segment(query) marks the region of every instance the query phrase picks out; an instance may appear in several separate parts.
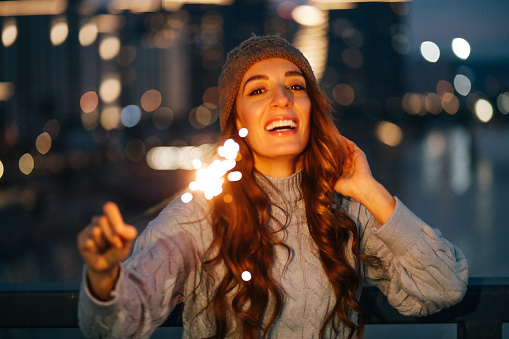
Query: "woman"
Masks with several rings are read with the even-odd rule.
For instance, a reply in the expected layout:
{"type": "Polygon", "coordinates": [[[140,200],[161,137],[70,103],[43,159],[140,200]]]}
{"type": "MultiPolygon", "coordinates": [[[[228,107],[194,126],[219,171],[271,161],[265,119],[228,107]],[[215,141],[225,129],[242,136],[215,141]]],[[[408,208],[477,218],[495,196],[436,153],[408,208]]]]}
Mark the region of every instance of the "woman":
{"type": "Polygon", "coordinates": [[[86,264],[79,309],[80,327],[88,337],[148,337],[166,318],[177,303],[184,302],[183,321],[185,338],[344,338],[363,337],[363,315],[358,300],[364,280],[379,287],[394,307],[406,315],[427,315],[458,302],[467,290],[467,263],[461,251],[416,217],[372,177],[365,155],[355,144],[340,135],[332,121],[330,104],[319,88],[310,66],[300,51],[281,38],[270,36],[249,38],[228,55],[219,84],[222,139],[232,138],[239,144],[242,157],[234,169],[242,172],[242,181],[224,183],[223,194],[209,201],[198,195],[189,205],[177,200],[169,204],[138,238],[132,254],[125,263],[137,231],[123,222],[121,214],[113,203],[104,204],[104,215],[94,220],[78,237],[78,246],[86,264]],[[250,132],[244,140],[237,135],[242,127],[250,132]],[[242,277],[249,271],[251,279],[242,277]],[[222,198],[229,195],[233,201],[222,198]]]}

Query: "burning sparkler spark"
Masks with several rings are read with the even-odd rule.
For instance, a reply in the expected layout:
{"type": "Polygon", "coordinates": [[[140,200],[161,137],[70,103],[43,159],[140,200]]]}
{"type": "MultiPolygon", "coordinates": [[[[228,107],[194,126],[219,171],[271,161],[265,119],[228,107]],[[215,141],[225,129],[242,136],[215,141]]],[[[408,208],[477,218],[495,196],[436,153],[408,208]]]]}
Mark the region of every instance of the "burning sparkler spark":
{"type": "Polygon", "coordinates": [[[252,277],[251,273],[249,271],[245,271],[243,272],[242,272],[241,276],[242,280],[246,281],[250,281],[252,277]]]}
{"type": "MultiPolygon", "coordinates": [[[[189,185],[190,191],[202,191],[206,199],[209,200],[223,192],[222,186],[225,181],[224,177],[228,171],[232,170],[236,165],[235,159],[237,158],[240,147],[233,139],[227,139],[222,146],[218,148],[217,153],[223,159],[216,159],[207,167],[203,167],[202,162],[198,159],[193,160],[193,167],[197,169],[196,176],[196,180],[191,182],[189,185]]],[[[227,177],[229,181],[237,181],[241,179],[243,175],[238,171],[230,172],[227,177]]],[[[193,197],[192,193],[187,192],[182,195],[181,199],[185,204],[191,201],[193,197]]]]}

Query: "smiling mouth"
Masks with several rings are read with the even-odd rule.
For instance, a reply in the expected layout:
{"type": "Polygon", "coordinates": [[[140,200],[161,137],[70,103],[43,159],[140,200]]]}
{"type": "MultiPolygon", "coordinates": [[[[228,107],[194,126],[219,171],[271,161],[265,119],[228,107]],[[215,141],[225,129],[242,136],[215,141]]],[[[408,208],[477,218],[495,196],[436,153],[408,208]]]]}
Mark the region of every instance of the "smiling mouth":
{"type": "Polygon", "coordinates": [[[270,123],[266,126],[266,130],[269,131],[284,131],[293,130],[297,127],[297,123],[295,121],[291,120],[278,120],[270,123]]]}

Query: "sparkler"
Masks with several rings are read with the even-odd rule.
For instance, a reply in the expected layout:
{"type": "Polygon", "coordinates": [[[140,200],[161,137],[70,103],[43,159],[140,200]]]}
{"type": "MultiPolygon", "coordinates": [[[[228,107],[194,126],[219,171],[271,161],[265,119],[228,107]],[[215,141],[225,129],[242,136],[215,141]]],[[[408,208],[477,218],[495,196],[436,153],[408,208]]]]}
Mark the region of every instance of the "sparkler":
{"type": "MultiPolygon", "coordinates": [[[[225,180],[234,181],[239,181],[242,177],[241,172],[237,171],[227,172],[232,170],[236,165],[236,161],[240,147],[233,139],[227,139],[222,146],[217,149],[217,153],[220,159],[215,159],[208,167],[204,167],[200,159],[193,159],[193,167],[197,170],[196,175],[196,179],[189,184],[190,191],[202,191],[206,199],[209,200],[223,192],[222,186],[225,180]]],[[[184,203],[188,203],[193,200],[193,195],[191,192],[182,193],[181,199],[184,203]]],[[[248,134],[247,129],[243,128],[239,132],[239,136],[244,137],[248,134]]]]}

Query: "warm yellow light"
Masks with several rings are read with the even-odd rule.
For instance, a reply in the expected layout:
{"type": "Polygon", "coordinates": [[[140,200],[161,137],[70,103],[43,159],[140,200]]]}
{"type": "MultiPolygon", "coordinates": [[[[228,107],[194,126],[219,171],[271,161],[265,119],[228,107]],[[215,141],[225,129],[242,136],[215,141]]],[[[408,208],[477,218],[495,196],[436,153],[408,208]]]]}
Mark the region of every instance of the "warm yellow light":
{"type": "Polygon", "coordinates": [[[428,112],[429,112],[436,115],[440,113],[442,109],[442,100],[438,94],[432,93],[428,93],[425,97],[425,106],[428,112]]]}
{"type": "Polygon", "coordinates": [[[52,140],[50,135],[47,132],[43,132],[37,137],[36,142],[36,149],[42,154],[46,154],[50,149],[52,144],[52,140]]]}
{"type": "Polygon", "coordinates": [[[64,13],[67,7],[67,0],[20,0],[16,1],[0,1],[0,16],[7,16],[7,17],[31,15],[56,15],[64,13]]]}
{"type": "Polygon", "coordinates": [[[61,45],[67,39],[69,31],[68,25],[67,21],[65,17],[59,17],[55,19],[54,19],[51,25],[50,37],[51,43],[55,46],[61,45]]]}
{"type": "Polygon", "coordinates": [[[0,177],[1,179],[4,173],[4,166],[1,160],[0,163],[0,177]]]}
{"type": "Polygon", "coordinates": [[[114,75],[110,75],[105,77],[100,86],[99,91],[99,95],[105,103],[111,103],[118,99],[121,93],[121,84],[120,79],[114,75]]]}
{"type": "Polygon", "coordinates": [[[395,124],[386,121],[382,121],[377,124],[376,129],[376,134],[378,139],[383,143],[389,146],[395,147],[399,145],[402,141],[403,137],[403,133],[400,127],[395,124]]]}
{"type": "Polygon", "coordinates": [[[485,123],[489,122],[492,119],[493,115],[493,107],[490,102],[484,99],[480,99],[476,102],[475,107],[475,113],[479,120],[485,123]]]}
{"type": "Polygon", "coordinates": [[[80,102],[80,106],[84,113],[89,113],[96,109],[97,108],[99,99],[97,93],[94,91],[89,91],[85,93],[81,96],[80,102]]]}
{"type": "Polygon", "coordinates": [[[144,92],[141,98],[141,105],[144,110],[148,112],[150,112],[154,111],[160,107],[162,100],[162,96],[160,92],[156,90],[146,90],[148,91],[144,92]]]}
{"type": "Polygon", "coordinates": [[[79,33],[79,41],[82,46],[88,46],[95,42],[96,39],[98,34],[98,30],[97,25],[93,22],[88,22],[81,27],[79,33]]]}
{"type": "Polygon", "coordinates": [[[302,25],[307,26],[316,26],[321,24],[325,22],[326,17],[322,10],[316,7],[307,5],[303,5],[295,7],[292,11],[292,16],[295,21],[302,25]]]}
{"type": "Polygon", "coordinates": [[[447,93],[443,95],[442,100],[442,105],[445,111],[450,114],[453,115],[457,113],[460,105],[459,100],[454,94],[450,93],[447,93]]]}
{"type": "Polygon", "coordinates": [[[14,94],[14,87],[13,83],[9,82],[0,82],[0,101],[6,101],[11,99],[14,94]]]}
{"type": "Polygon", "coordinates": [[[26,175],[28,175],[33,171],[34,167],[34,160],[32,156],[28,153],[26,153],[20,158],[19,163],[19,167],[20,171],[26,175]]]}
{"type": "Polygon", "coordinates": [[[15,19],[10,19],[5,22],[3,26],[1,39],[4,46],[7,47],[11,46],[16,40],[18,32],[17,25],[15,19]]]}
{"type": "Polygon", "coordinates": [[[117,36],[109,36],[104,38],[101,42],[99,46],[99,53],[100,57],[104,60],[110,60],[117,56],[120,50],[121,45],[120,40],[117,36]]]}
{"type": "Polygon", "coordinates": [[[100,118],[100,122],[103,128],[107,130],[111,130],[116,128],[119,126],[120,122],[121,108],[117,106],[112,106],[105,108],[101,113],[100,118]]]}

